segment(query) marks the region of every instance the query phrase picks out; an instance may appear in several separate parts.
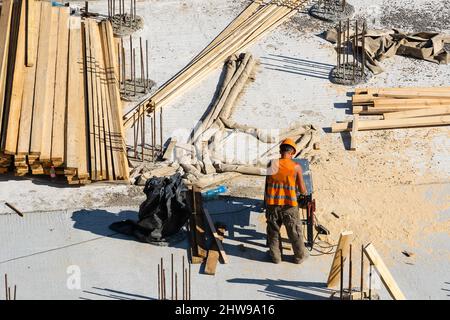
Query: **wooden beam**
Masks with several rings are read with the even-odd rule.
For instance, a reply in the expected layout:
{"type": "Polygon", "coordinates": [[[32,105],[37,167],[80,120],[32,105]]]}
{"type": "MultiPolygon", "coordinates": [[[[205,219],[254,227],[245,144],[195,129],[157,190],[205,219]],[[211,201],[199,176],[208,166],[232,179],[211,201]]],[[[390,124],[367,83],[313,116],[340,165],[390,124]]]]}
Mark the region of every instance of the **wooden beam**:
{"type": "MultiPolygon", "coordinates": [[[[433,126],[450,125],[450,114],[445,116],[435,116],[415,118],[398,119],[378,120],[368,120],[359,122],[359,131],[366,130],[389,129],[401,128],[424,127],[433,126]]],[[[351,131],[351,122],[349,123],[336,123],[332,125],[332,132],[336,132],[351,131]]]]}
{"type": "Polygon", "coordinates": [[[67,101],[67,92],[68,88],[67,84],[68,68],[69,25],[69,8],[59,8],[59,10],[57,55],[56,60],[55,91],[53,113],[53,128],[51,133],[52,137],[51,142],[51,160],[54,166],[58,167],[64,163],[65,135],[67,101]]]}
{"type": "Polygon", "coordinates": [[[41,2],[41,11],[40,30],[46,30],[46,32],[40,32],[38,47],[38,54],[36,68],[36,79],[40,79],[35,84],[34,109],[32,123],[32,128],[30,146],[30,154],[35,155],[40,155],[41,149],[43,129],[43,125],[45,118],[45,108],[48,103],[48,83],[50,83],[48,70],[50,45],[50,33],[55,34],[52,30],[56,28],[52,23],[52,10],[51,3],[47,2],[41,2]]]}
{"type": "Polygon", "coordinates": [[[22,1],[20,13],[19,29],[15,59],[15,63],[13,80],[10,104],[9,108],[8,121],[4,151],[6,154],[15,155],[17,150],[17,145],[19,129],[20,115],[22,103],[22,98],[24,85],[25,69],[25,2],[22,1]]]}
{"type": "Polygon", "coordinates": [[[351,141],[350,150],[356,150],[357,146],[357,138],[359,122],[359,115],[355,113],[352,125],[351,141]]]}
{"type": "Polygon", "coordinates": [[[0,135],[2,131],[2,121],[4,105],[5,96],[6,92],[5,90],[7,73],[8,59],[9,46],[11,23],[13,3],[13,0],[4,0],[0,17],[0,30],[3,30],[0,33],[0,135]]]}
{"type": "Polygon", "coordinates": [[[402,106],[406,107],[411,106],[431,106],[450,105],[450,99],[428,98],[423,99],[419,98],[407,99],[395,99],[387,98],[385,99],[381,99],[374,101],[374,108],[381,107],[393,107],[402,106]]]}
{"type": "Polygon", "coordinates": [[[341,257],[341,252],[345,262],[347,258],[349,251],[349,246],[352,238],[353,232],[351,231],[345,231],[340,234],[339,241],[337,246],[329,274],[327,282],[327,287],[329,288],[337,286],[340,277],[341,267],[340,261],[341,257]]]}
{"type": "Polygon", "coordinates": [[[69,17],[69,22],[70,26],[69,35],[68,81],[67,106],[66,141],[65,159],[67,168],[75,170],[79,179],[85,179],[89,177],[88,170],[87,144],[86,125],[85,87],[84,50],[80,17],[69,17]]]}
{"type": "Polygon", "coordinates": [[[404,295],[398,286],[396,282],[373,245],[374,244],[370,244],[364,248],[364,252],[370,261],[373,266],[377,269],[381,279],[387,290],[391,296],[395,300],[406,300],[404,295]]]}
{"type": "Polygon", "coordinates": [[[386,113],[402,111],[416,110],[421,109],[426,109],[439,108],[446,105],[430,105],[426,106],[420,105],[400,106],[388,107],[389,106],[374,108],[376,107],[365,105],[361,105],[363,106],[353,106],[352,109],[352,113],[354,114],[369,115],[378,115],[386,113]]]}
{"type": "Polygon", "coordinates": [[[28,27],[29,25],[29,33],[28,35],[29,39],[35,39],[36,45],[28,46],[28,64],[33,66],[26,68],[26,70],[22,102],[22,106],[20,118],[20,122],[18,142],[17,153],[19,155],[25,155],[29,154],[30,150],[31,129],[33,112],[34,112],[34,101],[36,77],[36,69],[39,35],[39,31],[41,16],[41,2],[31,1],[33,5],[33,10],[28,12],[29,16],[28,27]],[[32,53],[31,50],[35,50],[32,53]]]}
{"type": "MultiPolygon", "coordinates": [[[[51,158],[52,137],[53,119],[54,100],[55,96],[56,72],[57,49],[58,39],[58,24],[60,12],[60,7],[51,7],[51,28],[49,32],[50,39],[49,40],[48,63],[46,67],[47,78],[46,87],[46,94],[44,104],[42,110],[43,111],[41,124],[42,128],[40,159],[41,163],[50,164],[51,158]]],[[[39,95],[39,91],[35,92],[39,95]]]]}
{"type": "MultiPolygon", "coordinates": [[[[206,262],[204,272],[205,270],[205,274],[211,275],[215,275],[218,262],[219,261],[220,253],[219,249],[215,241],[211,242],[211,247],[208,251],[207,261],[206,262]]],[[[222,242],[224,238],[225,229],[223,228],[219,228],[218,226],[217,230],[219,237],[220,241],[222,242]]]]}
{"type": "Polygon", "coordinates": [[[219,250],[223,263],[227,264],[229,261],[225,251],[222,244],[221,239],[215,227],[212,219],[210,215],[208,210],[204,207],[203,208],[203,212],[214,239],[215,242],[219,250]]]}
{"type": "Polygon", "coordinates": [[[443,115],[450,115],[450,106],[444,106],[442,107],[430,108],[413,110],[387,113],[384,114],[384,118],[385,120],[392,119],[411,118],[422,117],[432,116],[443,115]]]}

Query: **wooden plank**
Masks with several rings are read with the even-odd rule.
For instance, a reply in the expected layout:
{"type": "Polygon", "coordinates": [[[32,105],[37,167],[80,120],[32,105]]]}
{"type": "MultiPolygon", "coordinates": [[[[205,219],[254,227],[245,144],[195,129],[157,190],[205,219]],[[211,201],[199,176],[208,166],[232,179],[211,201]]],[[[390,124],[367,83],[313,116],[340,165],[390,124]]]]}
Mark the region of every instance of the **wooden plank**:
{"type": "MultiPolygon", "coordinates": [[[[205,274],[211,275],[215,275],[218,262],[219,261],[220,253],[219,249],[216,243],[217,242],[211,242],[211,247],[208,251],[207,261],[206,262],[204,272],[205,270],[205,274]]],[[[221,242],[223,241],[225,230],[222,228],[217,228],[217,230],[221,242]]]]}
{"type": "Polygon", "coordinates": [[[416,105],[410,105],[412,106],[407,106],[385,107],[381,107],[377,108],[369,106],[353,106],[352,109],[352,113],[354,114],[369,115],[378,115],[386,113],[403,111],[416,110],[427,108],[428,109],[436,108],[440,108],[443,106],[441,105],[430,105],[426,106],[416,105]]]}
{"type": "Polygon", "coordinates": [[[450,105],[450,99],[440,99],[428,98],[422,99],[418,98],[410,99],[395,99],[388,98],[384,99],[381,99],[374,101],[374,108],[381,107],[398,107],[402,106],[406,107],[411,106],[429,106],[450,105]]]}
{"type": "Polygon", "coordinates": [[[368,244],[364,249],[365,254],[373,265],[374,265],[378,272],[382,281],[386,288],[389,293],[394,300],[406,300],[404,295],[398,286],[392,275],[376,250],[373,244],[368,244]]]}
{"type": "Polygon", "coordinates": [[[84,69],[81,21],[80,17],[70,17],[69,22],[70,26],[69,37],[68,64],[67,97],[67,116],[68,120],[66,124],[66,132],[65,155],[66,167],[69,169],[79,169],[80,171],[84,168],[83,172],[87,174],[87,167],[86,150],[82,153],[81,145],[86,139],[86,134],[82,127],[81,122],[85,123],[86,116],[82,111],[85,109],[84,104],[84,80],[83,73],[84,69]]]}
{"type": "Polygon", "coordinates": [[[117,76],[113,69],[115,69],[113,60],[111,61],[112,57],[109,51],[108,35],[107,26],[107,21],[102,21],[100,25],[101,30],[100,34],[103,52],[103,56],[105,68],[106,96],[107,106],[106,110],[108,123],[108,132],[109,152],[112,158],[112,174],[114,180],[117,177],[121,177],[122,173],[120,159],[120,138],[117,137],[117,125],[116,112],[114,111],[117,107],[115,99],[117,99],[114,95],[114,91],[115,89],[117,76]]]}
{"type": "Polygon", "coordinates": [[[402,99],[411,98],[450,98],[450,91],[434,91],[426,92],[428,91],[418,92],[406,92],[402,93],[391,91],[384,91],[379,93],[378,94],[379,97],[386,97],[402,99]]]}
{"type": "Polygon", "coordinates": [[[341,255],[341,251],[345,264],[349,251],[349,246],[352,238],[353,232],[351,231],[345,231],[340,234],[339,241],[336,250],[331,267],[328,278],[327,283],[327,287],[329,288],[337,286],[340,278],[341,267],[340,263],[341,255]]]}
{"type": "Polygon", "coordinates": [[[28,47],[28,63],[31,67],[26,68],[26,70],[22,102],[22,108],[20,118],[20,122],[18,142],[17,153],[19,155],[24,155],[29,154],[30,150],[31,129],[34,104],[35,87],[36,77],[36,69],[39,33],[40,20],[41,16],[41,4],[35,1],[31,1],[33,4],[33,10],[29,12],[29,19],[28,23],[29,29],[29,39],[35,39],[36,45],[28,47]],[[34,53],[30,51],[34,49],[34,53]]]}
{"type": "MultiPolygon", "coordinates": [[[[116,149],[118,153],[120,168],[120,175],[115,178],[119,180],[129,180],[129,169],[126,149],[125,134],[123,121],[122,106],[119,89],[119,83],[113,71],[109,74],[115,78],[109,78],[110,97],[113,125],[113,129],[115,140],[116,149]]],[[[106,21],[105,25],[107,33],[108,55],[110,57],[109,61],[113,63],[117,63],[117,58],[115,54],[116,51],[114,45],[113,30],[110,22],[106,21]]]]}
{"type": "Polygon", "coordinates": [[[61,166],[64,162],[65,138],[65,127],[67,103],[67,87],[68,65],[69,25],[70,8],[59,8],[58,34],[57,37],[57,48],[55,80],[55,91],[53,111],[53,128],[51,133],[52,137],[51,142],[51,160],[54,166],[61,166]]]}
{"type": "Polygon", "coordinates": [[[36,155],[40,155],[42,142],[43,129],[43,125],[45,118],[45,107],[49,104],[48,97],[50,95],[48,85],[50,82],[50,78],[48,70],[51,39],[50,38],[52,33],[54,36],[56,26],[53,25],[52,20],[52,8],[50,2],[42,2],[40,26],[40,30],[46,30],[46,32],[40,32],[38,47],[38,54],[36,68],[36,79],[40,79],[35,84],[34,109],[32,123],[32,128],[30,146],[30,154],[36,155]]]}
{"type": "Polygon", "coordinates": [[[58,40],[58,25],[60,12],[60,8],[56,7],[52,7],[51,22],[52,26],[49,33],[50,35],[50,41],[48,54],[47,77],[46,100],[43,108],[42,123],[41,122],[42,129],[40,161],[47,164],[51,161],[52,133],[53,123],[53,114],[55,93],[56,75],[57,48],[58,40]]]}
{"type": "Polygon", "coordinates": [[[450,113],[450,106],[442,106],[444,107],[430,108],[422,109],[405,111],[386,113],[384,115],[384,119],[391,119],[408,118],[423,117],[441,115],[449,115],[450,113]]]}
{"type": "Polygon", "coordinates": [[[17,41],[17,46],[15,58],[15,63],[11,97],[8,118],[8,124],[6,134],[6,138],[4,146],[4,153],[12,155],[16,154],[19,129],[20,113],[21,111],[25,72],[25,1],[22,1],[21,5],[19,27],[19,31],[17,41]]]}
{"type": "Polygon", "coordinates": [[[91,53],[94,60],[94,74],[95,82],[94,89],[95,95],[97,99],[96,110],[94,110],[94,115],[96,116],[97,130],[96,143],[98,146],[99,153],[97,154],[100,156],[98,160],[100,168],[100,180],[107,180],[107,176],[105,144],[105,136],[103,108],[103,101],[101,80],[100,76],[101,72],[100,58],[99,55],[101,52],[98,47],[100,40],[98,25],[95,19],[90,19],[89,21],[91,24],[90,30],[91,32],[91,53]]]}
{"type": "MultiPolygon", "coordinates": [[[[398,119],[378,120],[368,120],[359,122],[359,131],[366,130],[389,129],[402,128],[425,127],[432,126],[450,125],[450,115],[444,116],[435,116],[415,118],[398,119]]],[[[332,125],[332,132],[336,132],[351,131],[351,123],[336,123],[332,125]]]]}
{"type": "Polygon", "coordinates": [[[90,24],[88,23],[88,19],[85,19],[83,24],[84,30],[83,28],[85,39],[85,49],[84,47],[85,55],[86,76],[87,96],[86,98],[88,107],[87,111],[88,117],[88,121],[89,151],[89,164],[90,176],[93,181],[98,180],[97,175],[98,170],[97,168],[96,153],[98,152],[96,147],[95,140],[94,110],[94,102],[96,101],[94,97],[93,80],[93,66],[92,68],[93,61],[91,53],[90,24]]]}
{"type": "Polygon", "coordinates": [[[193,187],[193,192],[188,193],[194,198],[191,199],[192,207],[192,212],[190,220],[191,220],[191,228],[194,232],[195,252],[199,257],[203,258],[203,259],[207,257],[206,240],[205,235],[206,235],[203,216],[202,211],[203,206],[201,193],[198,188],[193,187]]]}
{"type": "Polygon", "coordinates": [[[12,16],[13,0],[4,0],[2,7],[2,11],[0,17],[0,30],[3,30],[0,33],[0,134],[2,131],[2,121],[4,105],[5,95],[8,60],[8,56],[11,24],[12,16]]]}
{"type": "Polygon", "coordinates": [[[209,227],[213,236],[215,242],[219,250],[223,263],[227,264],[229,261],[225,251],[219,235],[215,227],[212,219],[210,215],[208,210],[204,207],[203,208],[203,212],[209,227]]]}
{"type": "Polygon", "coordinates": [[[26,48],[26,67],[34,67],[36,62],[37,54],[37,50],[39,34],[39,25],[40,15],[35,13],[37,12],[40,13],[40,9],[41,3],[37,0],[26,0],[27,4],[27,25],[28,31],[27,29],[26,48]]]}
{"type": "Polygon", "coordinates": [[[359,122],[359,115],[355,113],[352,125],[351,141],[350,150],[356,150],[357,146],[357,138],[359,122]]]}
{"type": "Polygon", "coordinates": [[[101,137],[102,144],[101,145],[103,152],[103,163],[105,166],[103,172],[104,180],[114,180],[113,166],[112,161],[112,155],[110,133],[108,108],[110,108],[109,92],[107,92],[106,76],[104,56],[102,47],[103,43],[101,37],[101,25],[96,24],[94,28],[94,40],[96,55],[96,59],[98,63],[98,77],[100,88],[99,92],[101,99],[100,109],[101,137]]]}

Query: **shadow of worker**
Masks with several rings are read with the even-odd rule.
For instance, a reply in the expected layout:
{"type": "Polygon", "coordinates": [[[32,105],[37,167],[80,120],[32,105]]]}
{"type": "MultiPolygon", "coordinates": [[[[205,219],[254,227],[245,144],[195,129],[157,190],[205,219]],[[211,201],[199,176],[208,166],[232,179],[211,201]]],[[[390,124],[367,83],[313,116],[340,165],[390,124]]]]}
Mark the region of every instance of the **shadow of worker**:
{"type": "MultiPolygon", "coordinates": [[[[136,211],[127,210],[116,213],[100,209],[95,209],[91,210],[79,210],[74,212],[71,218],[74,222],[73,227],[81,230],[88,231],[94,234],[104,236],[112,236],[118,234],[109,228],[110,225],[115,222],[128,219],[133,220],[137,220],[138,216],[138,212],[136,211]]],[[[125,235],[121,235],[121,238],[136,241],[133,237],[130,237],[125,235]]]]}

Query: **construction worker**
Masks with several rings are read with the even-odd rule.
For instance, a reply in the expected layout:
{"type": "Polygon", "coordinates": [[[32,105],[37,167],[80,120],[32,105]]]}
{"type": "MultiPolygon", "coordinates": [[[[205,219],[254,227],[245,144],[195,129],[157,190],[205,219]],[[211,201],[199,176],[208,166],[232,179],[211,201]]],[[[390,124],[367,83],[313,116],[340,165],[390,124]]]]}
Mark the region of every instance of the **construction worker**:
{"type": "Polygon", "coordinates": [[[267,241],[271,258],[274,263],[280,263],[282,259],[282,245],[281,240],[280,227],[284,224],[294,252],[294,262],[298,264],[302,263],[309,255],[303,240],[302,229],[302,223],[299,214],[297,198],[297,189],[305,196],[307,192],[303,177],[301,166],[292,160],[296,153],[296,144],[292,139],[288,138],[281,142],[280,147],[281,158],[276,160],[272,160],[269,166],[266,179],[265,194],[265,201],[267,225],[267,241]]]}

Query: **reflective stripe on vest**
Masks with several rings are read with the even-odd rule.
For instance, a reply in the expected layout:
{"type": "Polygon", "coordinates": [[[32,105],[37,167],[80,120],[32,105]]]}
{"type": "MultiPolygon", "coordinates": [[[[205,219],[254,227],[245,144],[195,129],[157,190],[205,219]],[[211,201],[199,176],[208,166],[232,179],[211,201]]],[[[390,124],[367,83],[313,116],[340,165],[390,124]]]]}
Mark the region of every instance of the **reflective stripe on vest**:
{"type": "Polygon", "coordinates": [[[267,184],[266,189],[265,200],[267,205],[280,205],[297,206],[298,204],[297,200],[296,173],[295,169],[297,164],[293,161],[289,159],[278,159],[278,163],[274,163],[274,167],[278,167],[276,171],[272,175],[267,177],[267,184]]]}

